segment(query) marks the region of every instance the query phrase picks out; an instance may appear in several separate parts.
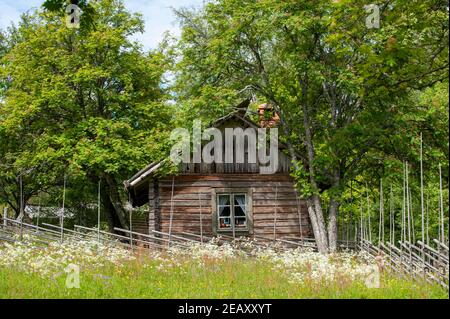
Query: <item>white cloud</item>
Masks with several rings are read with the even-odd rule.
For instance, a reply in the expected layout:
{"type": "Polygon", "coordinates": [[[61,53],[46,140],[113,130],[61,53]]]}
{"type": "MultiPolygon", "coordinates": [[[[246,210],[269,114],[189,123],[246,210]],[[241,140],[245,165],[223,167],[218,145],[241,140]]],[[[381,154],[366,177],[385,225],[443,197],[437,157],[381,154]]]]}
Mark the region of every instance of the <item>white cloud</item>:
{"type": "MultiPolygon", "coordinates": [[[[145,24],[145,32],[142,34],[138,34],[132,37],[142,43],[145,49],[155,48],[166,30],[172,34],[178,36],[180,32],[179,28],[176,24],[176,19],[171,8],[189,7],[193,6],[198,7],[204,3],[204,0],[125,0],[125,5],[130,11],[142,13],[145,24]]],[[[2,0],[0,3],[0,29],[4,29],[9,26],[11,22],[18,23],[21,14],[29,10],[33,7],[39,7],[43,2],[43,0],[2,0]]]]}

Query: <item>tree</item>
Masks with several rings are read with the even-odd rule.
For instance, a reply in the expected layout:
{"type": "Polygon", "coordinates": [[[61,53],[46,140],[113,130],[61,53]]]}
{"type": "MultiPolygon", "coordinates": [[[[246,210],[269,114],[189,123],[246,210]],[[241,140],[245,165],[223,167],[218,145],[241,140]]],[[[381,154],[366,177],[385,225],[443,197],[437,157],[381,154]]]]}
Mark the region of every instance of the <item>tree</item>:
{"type": "Polygon", "coordinates": [[[43,3],[42,7],[47,10],[51,12],[62,13],[66,12],[67,7],[71,4],[76,5],[80,8],[82,14],[80,17],[80,27],[85,30],[91,29],[95,27],[95,6],[90,4],[88,0],[47,0],[43,3]]]}
{"type": "Polygon", "coordinates": [[[372,149],[389,150],[384,143],[393,138],[406,145],[406,136],[398,135],[400,126],[394,120],[401,113],[415,114],[419,105],[405,105],[404,100],[416,91],[430,86],[448,77],[448,7],[445,1],[377,1],[381,16],[381,28],[368,28],[365,23],[367,16],[363,1],[277,1],[273,0],[251,1],[222,0],[209,3],[200,11],[181,10],[177,12],[183,29],[182,38],[178,47],[182,59],[177,68],[179,99],[198,100],[212,88],[216,88],[219,95],[223,93],[236,97],[248,92],[273,105],[280,117],[280,124],[295,165],[295,175],[303,198],[306,200],[313,231],[320,252],[335,251],[337,244],[337,218],[342,196],[346,186],[365,168],[361,166],[372,149]],[[325,211],[328,206],[328,223],[325,218],[325,211]]]}
{"type": "Polygon", "coordinates": [[[160,159],[164,153],[166,131],[170,128],[170,109],[165,103],[166,94],[162,88],[162,83],[167,61],[161,51],[143,52],[141,46],[130,40],[130,36],[143,30],[143,22],[140,15],[127,12],[121,0],[103,0],[91,3],[96,14],[92,16],[96,28],[79,30],[66,28],[64,16],[60,11],[52,12],[39,10],[33,14],[30,22],[17,28],[21,38],[1,59],[1,79],[8,82],[0,107],[1,167],[0,171],[8,176],[0,176],[0,188],[8,192],[3,194],[8,199],[17,198],[18,188],[11,184],[12,178],[22,171],[29,171],[26,201],[38,191],[53,186],[62,186],[64,175],[95,184],[102,182],[102,204],[107,216],[110,229],[117,227],[127,228],[124,193],[120,186],[121,182],[150,161],[160,159]]]}

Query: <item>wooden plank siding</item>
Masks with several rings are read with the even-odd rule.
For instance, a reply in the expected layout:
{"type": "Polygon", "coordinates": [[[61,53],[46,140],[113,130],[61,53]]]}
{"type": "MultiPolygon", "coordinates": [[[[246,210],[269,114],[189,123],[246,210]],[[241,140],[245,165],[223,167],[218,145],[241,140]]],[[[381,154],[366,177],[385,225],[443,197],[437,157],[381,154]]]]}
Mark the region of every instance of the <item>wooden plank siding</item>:
{"type": "Polygon", "coordinates": [[[204,235],[212,235],[212,198],[213,190],[222,188],[233,189],[251,189],[253,232],[256,235],[273,237],[275,216],[276,210],[276,230],[277,238],[288,237],[311,237],[312,233],[306,206],[304,201],[297,200],[293,179],[287,174],[274,174],[270,175],[254,174],[228,174],[185,174],[174,177],[174,195],[172,199],[172,177],[163,178],[159,182],[159,194],[161,223],[155,226],[155,213],[154,192],[151,187],[146,188],[151,190],[148,195],[150,208],[148,217],[145,224],[143,220],[137,221],[140,229],[147,233],[159,226],[161,231],[169,233],[171,211],[173,206],[172,233],[188,232],[200,235],[200,202],[202,211],[202,227],[204,235]]]}
{"type": "Polygon", "coordinates": [[[146,234],[149,232],[148,226],[149,228],[149,223],[148,216],[144,215],[140,215],[134,214],[132,216],[132,231],[146,234]]]}
{"type": "MultiPolygon", "coordinates": [[[[173,213],[171,233],[187,232],[200,234],[200,224],[205,235],[213,235],[213,229],[217,229],[216,210],[213,206],[216,199],[214,194],[222,192],[246,193],[251,202],[247,202],[247,207],[251,209],[247,231],[251,234],[270,237],[274,235],[275,215],[276,217],[276,238],[287,237],[312,237],[310,222],[305,202],[298,200],[293,179],[288,175],[292,167],[291,158],[287,155],[286,148],[282,143],[278,143],[278,153],[269,152],[271,157],[270,162],[278,155],[278,165],[272,174],[261,174],[266,164],[259,162],[258,155],[255,162],[250,157],[254,149],[249,149],[249,137],[244,142],[244,157],[239,159],[244,163],[239,163],[236,154],[236,139],[230,146],[222,133],[222,153],[225,154],[229,147],[233,147],[232,161],[228,163],[221,161],[210,163],[185,163],[179,164],[178,176],[157,177],[165,174],[159,174],[155,168],[163,162],[150,164],[124,183],[129,193],[133,207],[139,207],[149,203],[149,211],[146,221],[135,221],[141,230],[147,229],[146,233],[156,230],[169,233],[171,211],[173,213]],[[174,195],[172,199],[172,179],[174,183],[174,195]],[[200,205],[202,210],[202,219],[200,222],[200,205]]],[[[230,128],[239,128],[244,130],[248,128],[257,129],[262,127],[258,124],[253,122],[244,114],[238,111],[219,119],[211,125],[223,132],[230,128]]],[[[245,109],[249,103],[247,99],[241,106],[245,109]]],[[[210,141],[202,140],[202,146],[210,141]]]]}

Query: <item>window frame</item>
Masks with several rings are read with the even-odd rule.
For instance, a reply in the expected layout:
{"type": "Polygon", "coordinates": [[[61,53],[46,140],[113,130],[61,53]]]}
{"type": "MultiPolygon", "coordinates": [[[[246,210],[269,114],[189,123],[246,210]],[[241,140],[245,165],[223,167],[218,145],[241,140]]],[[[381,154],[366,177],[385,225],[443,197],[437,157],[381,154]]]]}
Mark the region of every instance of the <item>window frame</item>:
{"type": "Polygon", "coordinates": [[[221,234],[232,235],[234,230],[235,235],[239,236],[253,234],[253,221],[252,198],[252,188],[213,188],[212,191],[212,197],[211,195],[212,203],[211,202],[212,210],[212,223],[213,233],[216,235],[221,234]],[[233,223],[231,228],[220,228],[219,224],[218,199],[219,195],[230,195],[230,221],[234,222],[233,223]],[[246,228],[237,227],[233,227],[235,221],[234,208],[234,195],[245,195],[246,207],[245,218],[246,216],[246,228]]]}
{"type": "Polygon", "coordinates": [[[229,199],[229,205],[221,205],[219,200],[217,202],[217,207],[219,211],[217,215],[218,229],[220,231],[225,231],[230,229],[233,230],[233,229],[240,231],[248,231],[248,208],[247,210],[248,202],[248,197],[247,193],[238,193],[232,192],[234,193],[220,193],[216,194],[218,200],[221,196],[227,196],[229,199]],[[236,216],[236,211],[235,196],[244,196],[245,201],[244,206],[245,204],[244,216],[236,216]],[[229,216],[220,216],[220,207],[229,207],[229,216]],[[221,227],[221,219],[230,219],[230,223],[231,227],[221,227]],[[236,219],[240,219],[245,219],[244,227],[240,227],[236,225],[236,219]]]}

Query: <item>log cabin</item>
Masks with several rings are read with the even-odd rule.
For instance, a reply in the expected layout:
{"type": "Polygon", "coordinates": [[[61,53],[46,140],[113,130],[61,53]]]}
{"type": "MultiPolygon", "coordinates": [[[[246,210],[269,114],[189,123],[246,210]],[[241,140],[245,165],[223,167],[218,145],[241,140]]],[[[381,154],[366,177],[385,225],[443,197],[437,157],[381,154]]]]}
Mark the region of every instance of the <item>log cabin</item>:
{"type": "MultiPolygon", "coordinates": [[[[278,152],[278,167],[273,174],[260,174],[260,163],[249,163],[247,155],[243,163],[203,163],[180,163],[178,173],[173,175],[162,175],[157,173],[163,163],[152,163],[123,183],[128,193],[133,207],[139,207],[148,204],[149,208],[148,214],[138,220],[133,218],[133,229],[143,233],[152,234],[152,230],[166,233],[177,234],[187,233],[212,237],[217,235],[261,237],[298,239],[312,237],[312,231],[305,202],[299,199],[294,180],[290,175],[291,159],[285,153],[285,147],[279,143],[278,152]]],[[[265,104],[258,107],[259,123],[252,122],[246,112],[250,101],[246,100],[239,105],[234,112],[214,122],[211,126],[223,131],[227,128],[269,128],[277,125],[278,119],[271,108],[265,104]]],[[[248,155],[248,148],[244,152],[248,155]]],[[[247,142],[245,148],[249,147],[247,142]]]]}

